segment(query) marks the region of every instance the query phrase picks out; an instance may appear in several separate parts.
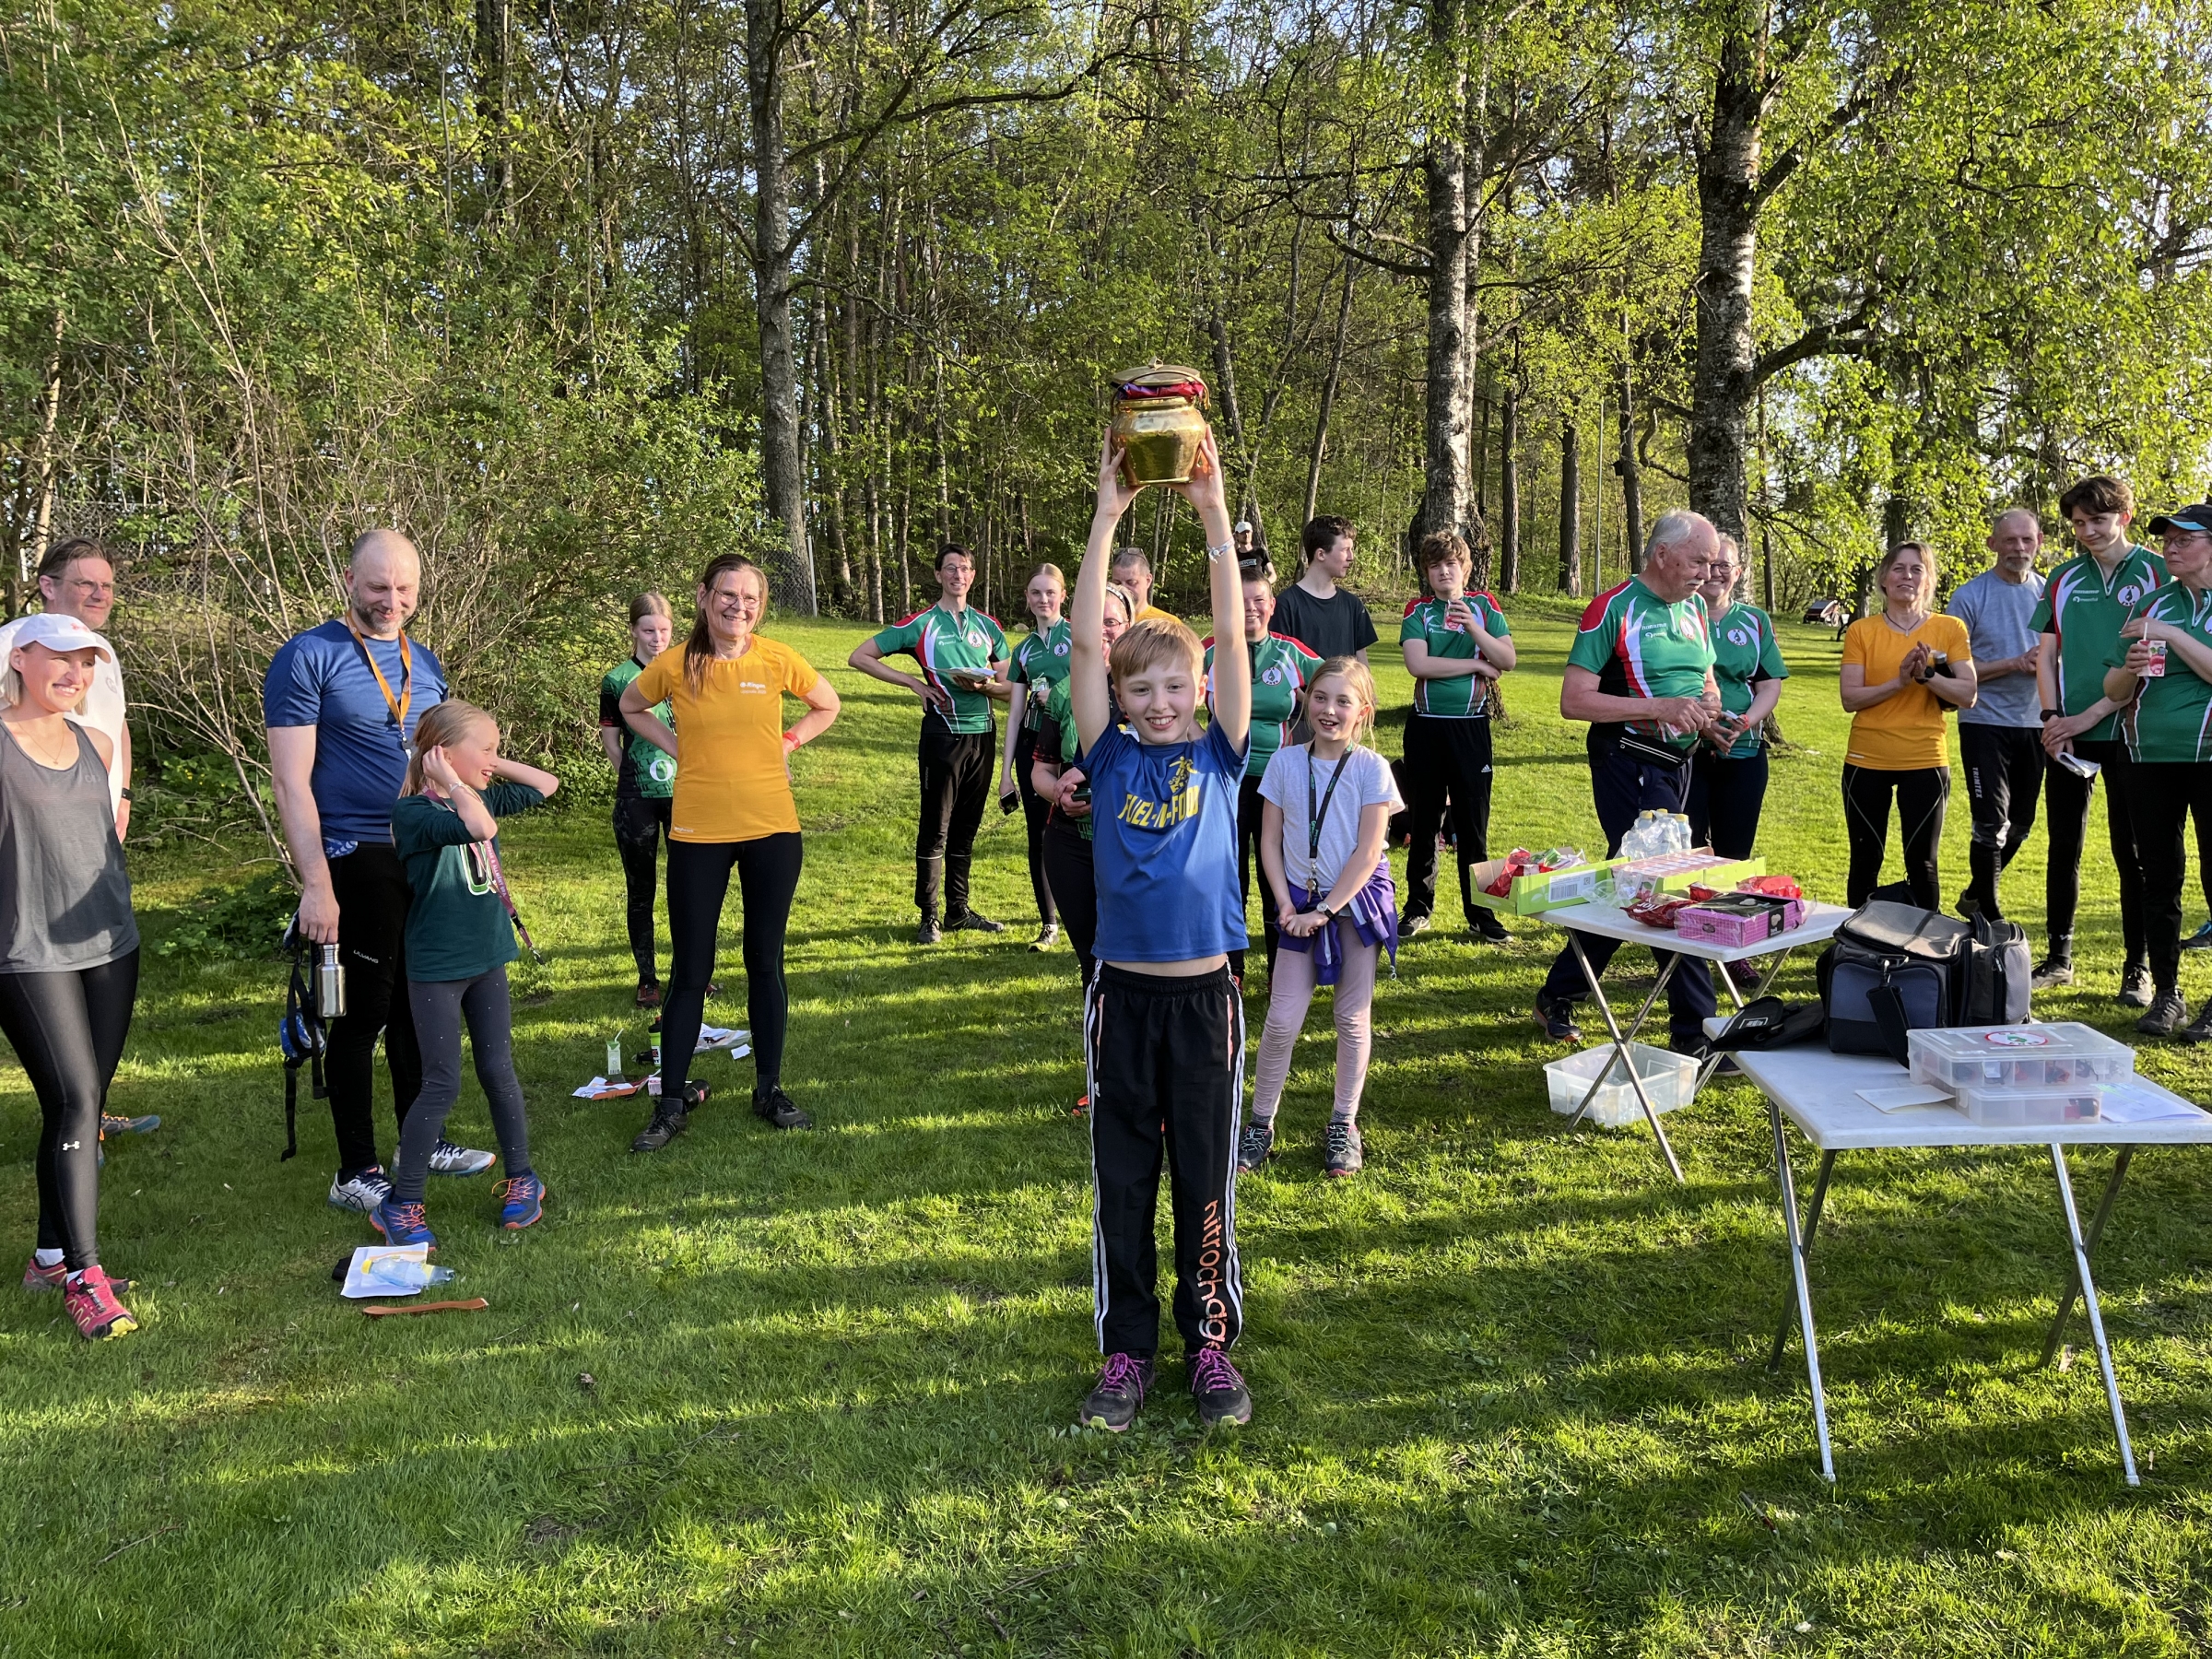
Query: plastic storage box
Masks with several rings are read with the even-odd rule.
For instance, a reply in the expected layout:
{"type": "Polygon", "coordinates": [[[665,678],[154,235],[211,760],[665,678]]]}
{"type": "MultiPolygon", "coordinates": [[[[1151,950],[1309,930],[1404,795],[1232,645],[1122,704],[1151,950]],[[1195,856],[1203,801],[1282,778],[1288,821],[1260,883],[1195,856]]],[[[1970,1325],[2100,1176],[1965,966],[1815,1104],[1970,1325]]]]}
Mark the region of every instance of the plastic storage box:
{"type": "MultiPolygon", "coordinates": [[[[1920,1030],[1907,1033],[1912,1075],[1918,1080],[1956,1092],[1968,1089],[2061,1090],[2078,1092],[2084,1088],[2125,1082],[2135,1073],[2133,1050],[2083,1023],[2063,1022],[2054,1024],[1920,1030]]],[[[2014,1122],[2069,1122],[2072,1118],[2004,1120],[2014,1122]]]]}
{"type": "Polygon", "coordinates": [[[1525,915],[1588,901],[1596,894],[1602,875],[1612,867],[1614,861],[1571,866],[1551,871],[1531,873],[1512,879],[1508,895],[1497,896],[1484,890],[1506,866],[1504,859],[1479,862],[1469,873],[1470,896],[1477,904],[1507,913],[1525,915]]]}
{"type": "MultiPolygon", "coordinates": [[[[1562,1115],[1572,1115],[1601,1069],[1609,1068],[1606,1080],[1598,1089],[1585,1118],[1603,1126],[1618,1127],[1643,1122],[1642,1111],[1617,1053],[1608,1045],[1580,1052],[1545,1065],[1551,1110],[1562,1115]]],[[[1694,1093],[1699,1065],[1695,1058],[1632,1041],[1629,1049],[1654,1112],[1665,1112],[1688,1104],[1694,1093]]]]}
{"type": "Polygon", "coordinates": [[[1763,859],[1730,860],[1718,855],[1708,846],[1687,851],[1619,863],[1615,871],[1616,884],[1624,887],[1636,884],[1655,886],[1665,893],[1684,893],[1696,885],[1726,890],[1743,880],[1765,874],[1763,859]]]}
{"type": "Polygon", "coordinates": [[[1965,1086],[1956,1091],[1956,1108],[1973,1123],[1984,1126],[2058,1125],[2098,1122],[2101,1115],[2103,1089],[2100,1085],[2088,1085],[2073,1089],[1965,1086]]]}

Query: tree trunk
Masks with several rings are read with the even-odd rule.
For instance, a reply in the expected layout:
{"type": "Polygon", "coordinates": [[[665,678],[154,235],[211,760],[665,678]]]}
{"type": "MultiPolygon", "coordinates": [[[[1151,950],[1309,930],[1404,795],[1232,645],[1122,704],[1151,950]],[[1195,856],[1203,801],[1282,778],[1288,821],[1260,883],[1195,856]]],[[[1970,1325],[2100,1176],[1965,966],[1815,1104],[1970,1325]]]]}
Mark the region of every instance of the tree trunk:
{"type": "Polygon", "coordinates": [[[1344,263],[1343,285],[1329,362],[1323,385],[1312,442],[1309,453],[1308,474],[1300,526],[1301,537],[1304,524],[1317,516],[1321,472],[1325,454],[1334,406],[1339,389],[1347,340],[1357,263],[1348,258],[1344,263]]]}
{"type": "Polygon", "coordinates": [[[1236,516],[1253,523],[1256,540],[1261,540],[1262,518],[1256,499],[1241,405],[1237,394],[1233,365],[1225,322],[1218,306],[1202,324],[1212,347],[1216,395],[1229,440],[1228,453],[1246,462],[1246,476],[1241,491],[1241,500],[1230,500],[1236,516]]]}
{"type": "Polygon", "coordinates": [[[15,565],[7,573],[6,607],[9,618],[20,615],[28,602],[35,572],[51,547],[59,469],[55,451],[62,382],[62,344],[65,326],[64,312],[57,305],[53,317],[53,335],[40,399],[38,437],[29,460],[30,519],[26,533],[20,535],[15,565]]]}
{"type": "Polygon", "coordinates": [[[811,617],[818,609],[814,566],[806,522],[793,324],[790,175],[783,132],[784,54],[782,0],[746,0],[747,43],[746,60],[752,129],[755,194],[753,218],[756,302],[761,379],[761,456],[765,504],[771,517],[782,527],[788,557],[779,596],[791,609],[811,617]]]}
{"type": "Polygon", "coordinates": [[[1500,428],[1500,579],[1508,594],[1520,593],[1520,530],[1518,449],[1520,440],[1519,391],[1516,382],[1509,380],[1502,395],[1500,428]]]}
{"type": "Polygon", "coordinates": [[[511,25],[508,0],[476,0],[474,11],[475,33],[472,56],[486,220],[505,218],[512,201],[512,167],[507,130],[509,110],[508,46],[511,25]]]}
{"type": "Polygon", "coordinates": [[[1563,594],[1581,598],[1583,592],[1580,557],[1580,520],[1579,434],[1571,417],[1562,421],[1561,439],[1559,590],[1563,594]]]}
{"type": "Polygon", "coordinates": [[[1423,498],[1413,525],[1415,535],[1451,530],[1474,539],[1467,447],[1471,425],[1473,341],[1466,278],[1477,244],[1470,227],[1467,136],[1468,92],[1461,40],[1462,16],[1456,0],[1430,0],[1430,57],[1441,66],[1441,98],[1424,162],[1427,218],[1428,275],[1423,498]]]}
{"type": "Polygon", "coordinates": [[[1630,371],[1625,363],[1618,382],[1619,406],[1618,428],[1618,456],[1614,468],[1621,481],[1624,515],[1624,539],[1628,551],[1627,569],[1631,575],[1641,572],[1643,565],[1643,542],[1644,535],[1640,467],[1635,450],[1633,425],[1634,412],[1630,371]]]}
{"type": "Polygon", "coordinates": [[[1708,131],[1698,166],[1700,238],[1696,291],[1696,339],[1688,453],[1689,504],[1724,533],[1743,540],[1747,517],[1747,433],[1756,371],[1752,305],[1759,205],[1755,193],[1760,167],[1765,43],[1752,10],[1738,9],[1721,44],[1708,131]]]}

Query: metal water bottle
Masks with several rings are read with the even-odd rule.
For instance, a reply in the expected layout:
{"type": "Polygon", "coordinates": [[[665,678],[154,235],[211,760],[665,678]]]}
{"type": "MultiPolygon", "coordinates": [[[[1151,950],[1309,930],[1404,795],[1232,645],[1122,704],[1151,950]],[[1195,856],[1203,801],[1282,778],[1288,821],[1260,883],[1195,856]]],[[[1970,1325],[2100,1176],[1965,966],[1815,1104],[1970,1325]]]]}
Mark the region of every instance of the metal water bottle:
{"type": "Polygon", "coordinates": [[[316,973],[317,1011],[325,1021],[346,1015],[346,971],[338,959],[338,945],[332,943],[320,946],[320,960],[316,973]]]}

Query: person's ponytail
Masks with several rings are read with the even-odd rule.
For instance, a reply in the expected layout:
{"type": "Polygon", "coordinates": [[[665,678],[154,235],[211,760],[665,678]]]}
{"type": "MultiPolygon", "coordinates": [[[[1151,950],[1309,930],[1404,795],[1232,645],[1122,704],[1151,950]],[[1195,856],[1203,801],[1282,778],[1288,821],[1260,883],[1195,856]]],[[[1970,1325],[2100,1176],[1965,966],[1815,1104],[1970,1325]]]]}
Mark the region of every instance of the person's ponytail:
{"type": "MultiPolygon", "coordinates": [[[[704,685],[708,665],[713,655],[713,641],[707,618],[706,606],[702,602],[696,606],[694,622],[685,645],[684,669],[687,687],[693,695],[698,696],[704,685]]],[[[763,618],[766,612],[768,591],[764,573],[756,562],[740,554],[724,554],[711,560],[700,574],[698,588],[702,593],[710,593],[720,575],[738,571],[751,571],[759,583],[763,618]]]]}

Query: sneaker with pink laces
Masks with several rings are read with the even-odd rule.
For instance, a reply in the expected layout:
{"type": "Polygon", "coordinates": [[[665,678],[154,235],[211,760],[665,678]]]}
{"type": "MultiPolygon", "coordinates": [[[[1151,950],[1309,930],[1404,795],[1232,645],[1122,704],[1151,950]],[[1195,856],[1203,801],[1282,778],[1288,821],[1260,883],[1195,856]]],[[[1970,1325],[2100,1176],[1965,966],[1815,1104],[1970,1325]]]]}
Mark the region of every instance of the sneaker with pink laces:
{"type": "Polygon", "coordinates": [[[1190,1357],[1191,1392],[1196,1403],[1202,1426],[1209,1428],[1224,1423],[1241,1425],[1250,1421],[1252,1404],[1246,1383],[1222,1349],[1206,1347],[1190,1357]]]}
{"type": "Polygon", "coordinates": [[[64,1286],[65,1306],[83,1336],[91,1341],[124,1335],[138,1329],[137,1320],[118,1300],[114,1284],[97,1264],[69,1277],[64,1286]]]}
{"type": "Polygon", "coordinates": [[[1078,1411],[1079,1425],[1121,1433],[1130,1427],[1154,1378],[1153,1359],[1119,1351],[1107,1357],[1100,1380],[1078,1411]]]}

